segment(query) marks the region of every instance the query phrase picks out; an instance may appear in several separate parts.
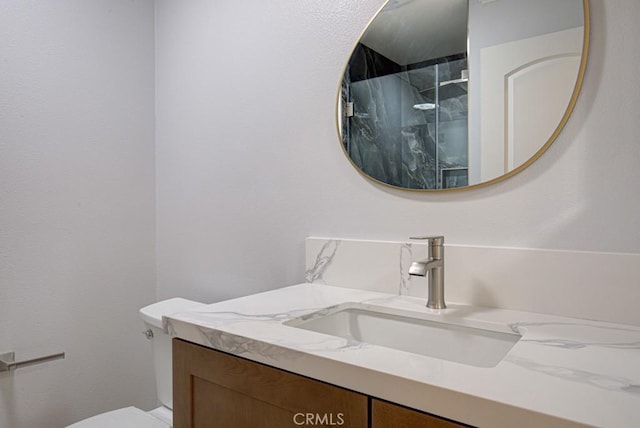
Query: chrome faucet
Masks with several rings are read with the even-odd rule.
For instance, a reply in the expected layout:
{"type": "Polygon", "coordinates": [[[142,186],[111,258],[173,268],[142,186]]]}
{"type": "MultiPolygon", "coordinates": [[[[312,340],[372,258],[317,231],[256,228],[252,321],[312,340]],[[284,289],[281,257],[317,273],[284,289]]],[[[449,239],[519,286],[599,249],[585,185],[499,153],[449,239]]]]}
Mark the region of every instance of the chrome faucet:
{"type": "Polygon", "coordinates": [[[409,274],[413,276],[428,276],[428,296],[427,307],[434,309],[445,309],[446,305],[444,299],[444,236],[434,236],[432,237],[412,237],[409,239],[427,240],[429,245],[428,259],[420,261],[415,261],[411,263],[409,270],[409,274]]]}

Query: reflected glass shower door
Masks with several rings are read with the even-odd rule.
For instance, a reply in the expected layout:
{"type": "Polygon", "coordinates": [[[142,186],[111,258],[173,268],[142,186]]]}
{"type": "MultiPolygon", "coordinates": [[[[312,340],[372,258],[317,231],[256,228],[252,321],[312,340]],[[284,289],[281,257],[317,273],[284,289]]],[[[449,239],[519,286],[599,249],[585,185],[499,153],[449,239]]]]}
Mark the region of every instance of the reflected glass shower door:
{"type": "Polygon", "coordinates": [[[343,93],[353,110],[342,130],[345,149],[356,166],[373,178],[391,185],[411,189],[438,189],[464,186],[468,185],[468,147],[466,54],[459,58],[446,58],[426,64],[407,66],[404,71],[347,83],[343,89],[343,93]]]}

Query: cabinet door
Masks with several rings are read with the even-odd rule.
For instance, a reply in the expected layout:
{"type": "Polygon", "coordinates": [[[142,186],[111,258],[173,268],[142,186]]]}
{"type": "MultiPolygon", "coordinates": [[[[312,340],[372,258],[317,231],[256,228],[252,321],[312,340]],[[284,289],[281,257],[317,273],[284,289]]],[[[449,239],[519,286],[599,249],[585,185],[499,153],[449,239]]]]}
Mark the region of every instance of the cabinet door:
{"type": "Polygon", "coordinates": [[[217,351],[174,338],[173,343],[173,372],[174,428],[278,428],[304,426],[337,426],[364,428],[368,427],[368,400],[367,396],[217,351]]]}
{"type": "Polygon", "coordinates": [[[454,428],[469,427],[466,425],[460,424],[434,416],[379,400],[372,398],[372,428],[412,428],[416,427],[427,428],[454,428]]]}

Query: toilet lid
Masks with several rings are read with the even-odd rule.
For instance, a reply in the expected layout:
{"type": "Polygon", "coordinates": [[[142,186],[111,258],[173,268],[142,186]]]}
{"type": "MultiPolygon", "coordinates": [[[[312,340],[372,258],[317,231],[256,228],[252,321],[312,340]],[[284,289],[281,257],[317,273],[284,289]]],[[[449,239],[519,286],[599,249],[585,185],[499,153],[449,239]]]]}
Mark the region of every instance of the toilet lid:
{"type": "Polygon", "coordinates": [[[89,418],[68,426],[67,428],[171,428],[171,426],[162,421],[135,407],[128,407],[104,413],[89,418]]]}

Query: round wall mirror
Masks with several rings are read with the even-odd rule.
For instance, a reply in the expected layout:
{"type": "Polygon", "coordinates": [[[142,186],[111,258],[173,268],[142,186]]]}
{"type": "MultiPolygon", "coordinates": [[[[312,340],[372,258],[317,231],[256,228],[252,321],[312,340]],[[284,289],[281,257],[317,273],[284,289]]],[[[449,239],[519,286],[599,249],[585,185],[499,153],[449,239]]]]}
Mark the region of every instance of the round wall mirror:
{"type": "Polygon", "coordinates": [[[348,61],[339,90],[337,110],[337,123],[342,148],[354,166],[367,177],[385,185],[408,190],[435,191],[469,188],[500,181],[521,171],[538,158],[556,139],[571,114],[579,93],[585,69],[588,46],[589,24],[588,0],[389,0],[364,30],[348,61]]]}

